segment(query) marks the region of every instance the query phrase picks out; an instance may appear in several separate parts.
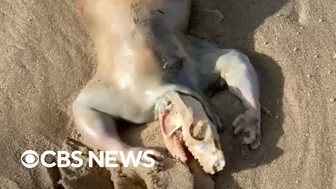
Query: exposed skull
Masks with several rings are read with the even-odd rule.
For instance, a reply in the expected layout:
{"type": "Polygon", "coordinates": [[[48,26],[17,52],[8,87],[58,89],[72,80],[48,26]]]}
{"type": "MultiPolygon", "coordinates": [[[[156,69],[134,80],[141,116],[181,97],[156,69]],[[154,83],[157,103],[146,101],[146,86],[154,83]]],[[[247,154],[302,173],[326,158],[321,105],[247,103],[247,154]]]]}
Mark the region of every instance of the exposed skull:
{"type": "Polygon", "coordinates": [[[177,159],[183,162],[187,162],[187,149],[189,150],[195,159],[197,159],[205,172],[212,174],[222,170],[225,165],[224,155],[219,142],[219,136],[210,120],[209,119],[201,103],[193,97],[175,92],[169,92],[157,102],[155,109],[158,114],[159,121],[165,144],[169,152],[177,159]]]}

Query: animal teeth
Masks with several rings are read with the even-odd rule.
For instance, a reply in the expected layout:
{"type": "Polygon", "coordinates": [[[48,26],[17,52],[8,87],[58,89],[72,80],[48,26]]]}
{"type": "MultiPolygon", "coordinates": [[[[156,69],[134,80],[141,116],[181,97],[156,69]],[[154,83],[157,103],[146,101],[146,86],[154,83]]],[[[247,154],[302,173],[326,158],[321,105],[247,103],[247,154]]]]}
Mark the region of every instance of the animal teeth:
{"type": "Polygon", "coordinates": [[[181,137],[176,134],[174,134],[174,137],[175,143],[179,149],[179,153],[180,152],[182,156],[186,157],[186,154],[183,148],[182,141],[181,137]]]}
{"type": "Polygon", "coordinates": [[[189,143],[188,142],[184,144],[186,145],[188,149],[196,160],[197,160],[203,169],[206,173],[213,174],[219,171],[223,170],[224,166],[225,165],[221,165],[219,161],[221,160],[217,160],[214,164],[214,165],[210,166],[212,167],[210,169],[209,166],[205,165],[209,162],[206,162],[206,160],[202,159],[198,156],[198,153],[195,153],[195,150],[193,148],[189,147],[189,143]]]}

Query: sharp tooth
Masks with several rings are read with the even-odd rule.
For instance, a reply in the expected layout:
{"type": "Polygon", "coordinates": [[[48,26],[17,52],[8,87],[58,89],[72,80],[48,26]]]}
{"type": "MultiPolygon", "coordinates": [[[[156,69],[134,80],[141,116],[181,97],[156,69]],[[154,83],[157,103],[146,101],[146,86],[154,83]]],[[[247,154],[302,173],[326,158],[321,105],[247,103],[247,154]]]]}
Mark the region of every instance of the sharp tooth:
{"type": "Polygon", "coordinates": [[[185,158],[186,154],[183,148],[182,143],[179,136],[176,134],[174,136],[175,143],[179,149],[180,152],[185,158]]]}
{"type": "Polygon", "coordinates": [[[199,159],[199,158],[192,148],[189,148],[189,146],[186,142],[186,145],[188,149],[196,160],[197,160],[204,171],[211,174],[214,174],[213,170],[207,170],[203,169],[206,167],[204,165],[207,163],[200,160],[202,159],[199,159]]]}

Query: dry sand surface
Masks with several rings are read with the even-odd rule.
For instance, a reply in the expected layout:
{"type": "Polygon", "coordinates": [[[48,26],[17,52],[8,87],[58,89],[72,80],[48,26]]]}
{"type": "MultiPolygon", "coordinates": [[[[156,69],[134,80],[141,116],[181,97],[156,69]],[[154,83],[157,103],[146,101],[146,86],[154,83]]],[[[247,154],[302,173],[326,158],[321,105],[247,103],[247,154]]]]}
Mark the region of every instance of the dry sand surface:
{"type": "MultiPolygon", "coordinates": [[[[67,136],[78,139],[69,112],[69,106],[80,90],[91,77],[95,67],[95,57],[92,44],[82,27],[74,3],[70,0],[0,0],[0,118],[1,124],[0,150],[1,154],[0,165],[0,189],[32,189],[63,188],[70,189],[123,188],[127,189],[138,188],[180,188],[259,188],[267,189],[308,188],[336,189],[336,103],[332,99],[336,97],[336,4],[333,0],[194,0],[190,30],[195,35],[217,43],[224,48],[236,48],[248,54],[257,69],[260,78],[262,90],[262,103],[272,115],[263,114],[262,128],[263,134],[262,147],[256,151],[251,151],[246,147],[239,144],[239,139],[232,136],[230,122],[242,109],[239,101],[226,92],[220,92],[212,100],[226,127],[225,131],[221,133],[222,146],[225,152],[227,163],[225,170],[212,177],[203,174],[192,161],[189,166],[176,162],[173,158],[167,158],[164,162],[166,166],[163,171],[148,170],[116,169],[111,170],[85,167],[76,170],[55,168],[47,169],[41,166],[31,169],[24,168],[20,162],[21,153],[30,148],[40,153],[46,150],[75,149],[86,150],[78,144],[64,143],[67,136]]],[[[123,138],[132,144],[144,146],[153,146],[164,149],[157,123],[152,123],[147,126],[129,127],[123,138]]]]}

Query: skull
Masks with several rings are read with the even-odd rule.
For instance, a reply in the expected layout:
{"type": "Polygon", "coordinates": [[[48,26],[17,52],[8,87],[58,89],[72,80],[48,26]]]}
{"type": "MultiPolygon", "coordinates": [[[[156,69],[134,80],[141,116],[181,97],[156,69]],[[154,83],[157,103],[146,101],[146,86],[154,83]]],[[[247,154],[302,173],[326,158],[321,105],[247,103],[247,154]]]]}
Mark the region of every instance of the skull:
{"type": "Polygon", "coordinates": [[[201,103],[193,97],[175,92],[170,92],[157,101],[155,109],[158,114],[159,121],[165,144],[169,152],[177,159],[183,162],[188,161],[188,152],[190,152],[195,159],[197,159],[205,172],[212,174],[222,170],[225,165],[224,155],[220,145],[218,132],[217,134],[214,126],[209,119],[201,103]]]}

